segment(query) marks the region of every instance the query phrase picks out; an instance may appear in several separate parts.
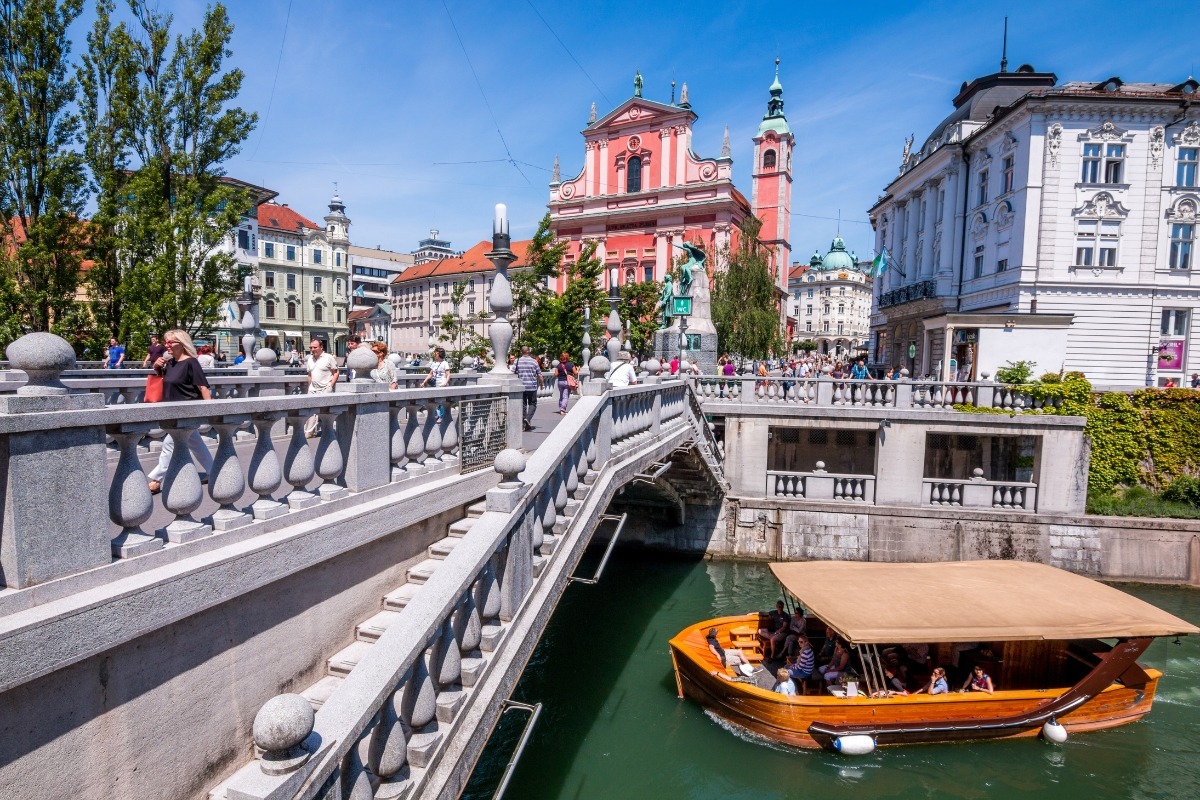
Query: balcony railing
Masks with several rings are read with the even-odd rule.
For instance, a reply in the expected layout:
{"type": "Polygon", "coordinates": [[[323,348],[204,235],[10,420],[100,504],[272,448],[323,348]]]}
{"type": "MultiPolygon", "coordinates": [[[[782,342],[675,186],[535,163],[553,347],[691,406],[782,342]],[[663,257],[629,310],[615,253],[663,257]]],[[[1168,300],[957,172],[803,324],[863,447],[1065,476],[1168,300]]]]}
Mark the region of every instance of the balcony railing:
{"type": "Polygon", "coordinates": [[[767,471],[766,498],[844,501],[873,504],[875,497],[875,477],[871,475],[830,473],[825,471],[823,462],[817,462],[817,469],[807,472],[767,471]]]}
{"type": "Polygon", "coordinates": [[[923,299],[929,299],[937,297],[937,288],[935,280],[931,279],[901,287],[881,294],[878,303],[879,309],[923,299]]]}
{"type": "Polygon", "coordinates": [[[976,471],[981,474],[972,479],[923,479],[923,498],[926,505],[984,509],[988,508],[1032,511],[1036,510],[1037,485],[1031,482],[993,481],[982,479],[981,470],[976,471]]]}

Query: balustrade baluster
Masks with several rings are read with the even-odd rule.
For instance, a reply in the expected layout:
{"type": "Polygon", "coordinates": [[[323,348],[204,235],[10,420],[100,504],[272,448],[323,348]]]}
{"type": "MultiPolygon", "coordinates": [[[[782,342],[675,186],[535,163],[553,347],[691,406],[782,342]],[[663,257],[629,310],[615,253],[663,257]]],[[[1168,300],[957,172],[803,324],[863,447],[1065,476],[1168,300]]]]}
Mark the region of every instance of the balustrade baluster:
{"type": "Polygon", "coordinates": [[[341,448],[337,438],[336,422],[347,409],[346,407],[330,407],[320,411],[321,431],[315,454],[315,472],[323,480],[316,493],[322,501],[332,501],[349,495],[347,489],[335,482],[343,475],[344,461],[341,448]]]}
{"type": "Polygon", "coordinates": [[[458,444],[457,417],[460,412],[458,401],[447,400],[444,406],[445,411],[439,424],[439,432],[441,436],[442,453],[440,458],[443,463],[451,464],[457,462],[459,458],[457,450],[458,444]]]}
{"type": "MultiPolygon", "coordinates": [[[[555,494],[548,483],[545,492],[545,504],[542,512],[541,525],[543,532],[543,549],[547,551],[545,554],[549,555],[548,548],[545,547],[548,539],[553,536],[554,527],[557,521],[557,510],[555,506],[555,494]]],[[[552,539],[549,545],[553,546],[552,539]]]]}
{"type": "Polygon", "coordinates": [[[315,476],[315,467],[312,451],[308,446],[304,429],[305,420],[316,411],[309,409],[303,409],[289,412],[286,419],[291,429],[288,446],[284,459],[284,480],[294,488],[285,498],[290,510],[298,510],[310,507],[319,503],[321,498],[306,488],[315,476]]]}
{"type": "Polygon", "coordinates": [[[342,797],[346,800],[374,800],[373,776],[368,765],[370,744],[372,737],[368,732],[349,751],[343,761],[342,776],[342,797]]]}
{"type": "Polygon", "coordinates": [[[407,459],[404,423],[400,420],[404,409],[402,405],[392,403],[389,407],[390,423],[390,459],[392,464],[391,473],[391,479],[394,483],[405,476],[404,463],[407,459]]]}
{"type": "Polygon", "coordinates": [[[865,487],[865,480],[856,479],[853,484],[853,499],[858,500],[863,500],[865,493],[864,489],[865,487]]]}
{"type": "Polygon", "coordinates": [[[421,404],[414,402],[407,405],[407,416],[405,432],[407,462],[405,466],[406,473],[412,475],[422,474],[427,470],[424,464],[425,452],[425,442],[420,417],[421,404]]]}
{"type": "Polygon", "coordinates": [[[576,452],[576,446],[572,445],[567,451],[563,459],[563,466],[566,491],[570,497],[575,497],[575,492],[579,485],[579,481],[577,471],[575,464],[576,452]]]}
{"type": "Polygon", "coordinates": [[[484,625],[495,622],[500,612],[501,606],[501,593],[493,556],[484,567],[473,588],[475,604],[480,614],[481,620],[484,625]]]}
{"type": "Polygon", "coordinates": [[[567,492],[565,479],[563,476],[563,468],[561,464],[555,470],[554,476],[552,479],[554,483],[554,504],[556,511],[556,522],[555,533],[562,533],[567,523],[565,515],[565,511],[569,496],[567,492]]]}
{"type": "Polygon", "coordinates": [[[162,423],[162,428],[172,440],[174,447],[162,485],[163,506],[176,517],[161,533],[171,543],[182,543],[212,534],[212,527],[192,517],[202,502],[203,494],[198,471],[192,459],[188,443],[190,437],[200,424],[200,420],[177,420],[162,423]]]}
{"type": "Polygon", "coordinates": [[[218,434],[218,446],[214,456],[213,468],[209,478],[209,496],[221,506],[213,515],[212,521],[214,529],[221,531],[236,529],[252,522],[252,515],[234,507],[234,503],[240,500],[245,491],[246,484],[235,446],[237,431],[251,419],[248,415],[222,417],[212,425],[218,434]]]}
{"type": "Polygon", "coordinates": [[[151,429],[149,424],[111,426],[107,433],[117,441],[120,454],[110,486],[108,499],[110,520],[122,527],[122,532],[112,540],[113,557],[126,558],[159,549],[163,546],[163,540],[145,532],[141,527],[150,517],[153,511],[153,499],[147,484],[147,479],[138,456],[138,445],[145,433],[151,429]]]}
{"type": "Polygon", "coordinates": [[[430,673],[427,653],[422,651],[402,681],[402,692],[399,717],[404,724],[415,732],[433,722],[436,715],[436,702],[437,694],[434,680],[430,673]]]}
{"type": "Polygon", "coordinates": [[[468,590],[464,594],[459,604],[455,609],[451,618],[451,623],[461,656],[466,658],[479,648],[482,634],[482,621],[472,592],[468,590]]]}
{"type": "Polygon", "coordinates": [[[461,653],[454,632],[451,620],[448,616],[442,623],[430,649],[430,670],[440,694],[452,689],[459,681],[461,674],[461,653]]]}
{"type": "Polygon", "coordinates": [[[439,427],[439,407],[445,408],[438,401],[431,401],[426,404],[426,415],[422,431],[425,447],[425,454],[423,462],[427,467],[436,468],[438,462],[438,455],[441,448],[441,435],[439,427]]]}
{"type": "Polygon", "coordinates": [[[942,483],[935,483],[932,488],[932,492],[931,501],[936,504],[943,505],[946,498],[946,485],[942,483]]]}
{"type": "Polygon", "coordinates": [[[282,503],[271,498],[272,494],[278,490],[282,482],[282,475],[271,434],[273,428],[279,420],[283,418],[283,412],[263,412],[252,415],[252,422],[257,432],[257,436],[248,471],[251,490],[260,496],[252,505],[251,510],[256,520],[268,519],[279,516],[287,512],[287,507],[282,503]]]}
{"type": "Polygon", "coordinates": [[[379,723],[373,729],[372,744],[368,758],[368,764],[376,775],[385,780],[392,777],[401,771],[407,763],[407,745],[413,731],[401,717],[401,709],[403,701],[403,683],[385,701],[381,710],[379,723]]]}

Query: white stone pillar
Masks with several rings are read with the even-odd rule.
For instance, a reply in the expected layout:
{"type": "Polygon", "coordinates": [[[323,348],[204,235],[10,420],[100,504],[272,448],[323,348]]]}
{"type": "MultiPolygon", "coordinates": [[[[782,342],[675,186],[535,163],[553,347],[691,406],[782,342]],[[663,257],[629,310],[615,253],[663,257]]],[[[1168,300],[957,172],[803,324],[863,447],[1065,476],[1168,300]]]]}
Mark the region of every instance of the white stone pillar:
{"type": "Polygon", "coordinates": [[[903,279],[904,285],[915,283],[918,277],[919,257],[917,246],[917,240],[920,234],[920,209],[921,195],[917,192],[913,192],[908,198],[908,214],[906,220],[908,232],[903,263],[905,275],[903,279]]]}
{"type": "Polygon", "coordinates": [[[661,280],[668,272],[670,268],[669,233],[660,230],[655,233],[655,280],[661,280]]]}
{"type": "Polygon", "coordinates": [[[924,227],[922,233],[922,249],[920,255],[920,273],[921,280],[933,275],[933,243],[937,217],[936,204],[938,190],[936,184],[931,182],[926,184],[922,197],[925,209],[924,220],[924,227]]]}
{"type": "Polygon", "coordinates": [[[671,136],[671,132],[670,128],[659,129],[660,143],[661,144],[659,157],[661,161],[660,168],[660,187],[664,188],[668,186],[670,181],[671,136]]]}
{"type": "Polygon", "coordinates": [[[942,234],[939,276],[953,274],[954,244],[956,236],[955,213],[959,205],[958,188],[959,184],[957,170],[947,169],[943,183],[945,189],[945,205],[941,210],[941,228],[942,234]]]}
{"type": "Polygon", "coordinates": [[[585,142],[584,190],[583,195],[589,197],[595,195],[594,187],[593,183],[596,171],[595,167],[596,149],[596,142],[585,142]]]}
{"type": "Polygon", "coordinates": [[[686,126],[680,125],[674,128],[675,140],[673,145],[676,157],[676,176],[675,185],[683,185],[686,181],[686,161],[688,148],[688,144],[686,138],[686,126]]]}
{"type": "Polygon", "coordinates": [[[608,182],[609,171],[608,150],[608,144],[607,140],[601,140],[598,144],[598,165],[599,193],[601,196],[609,194],[610,189],[608,182]]]}

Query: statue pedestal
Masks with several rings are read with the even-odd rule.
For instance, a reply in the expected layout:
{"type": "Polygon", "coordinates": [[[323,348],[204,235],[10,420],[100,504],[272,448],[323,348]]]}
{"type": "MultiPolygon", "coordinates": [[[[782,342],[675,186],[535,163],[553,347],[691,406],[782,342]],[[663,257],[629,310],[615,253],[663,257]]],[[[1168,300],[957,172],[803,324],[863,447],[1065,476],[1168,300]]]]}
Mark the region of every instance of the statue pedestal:
{"type": "Polygon", "coordinates": [[[700,347],[681,352],[680,341],[681,333],[679,327],[675,326],[667,329],[656,331],[654,335],[654,356],[662,362],[665,368],[673,357],[677,357],[698,364],[705,375],[717,375],[718,343],[716,334],[707,332],[693,333],[690,329],[687,334],[694,344],[698,343],[700,347]]]}

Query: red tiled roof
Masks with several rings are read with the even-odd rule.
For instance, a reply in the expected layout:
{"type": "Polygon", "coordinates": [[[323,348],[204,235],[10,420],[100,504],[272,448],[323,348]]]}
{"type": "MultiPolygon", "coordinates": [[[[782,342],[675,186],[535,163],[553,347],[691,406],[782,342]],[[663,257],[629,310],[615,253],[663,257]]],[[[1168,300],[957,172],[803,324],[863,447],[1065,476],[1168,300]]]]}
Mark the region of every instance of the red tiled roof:
{"type": "Polygon", "coordinates": [[[371,308],[367,309],[363,309],[351,311],[347,318],[349,322],[352,321],[365,318],[369,316],[374,312],[375,308],[371,308]]]}
{"type": "MultiPolygon", "coordinates": [[[[468,250],[460,257],[443,259],[412,266],[401,273],[391,282],[395,284],[401,284],[434,277],[449,276],[467,273],[478,273],[494,271],[495,267],[484,255],[492,249],[492,242],[484,240],[468,250]]],[[[530,240],[511,242],[511,249],[517,257],[510,268],[520,268],[523,264],[530,240]]]]}
{"type": "Polygon", "coordinates": [[[265,228],[294,233],[301,228],[319,230],[323,227],[315,223],[286,206],[273,203],[264,203],[259,205],[257,210],[260,229],[265,228]]]}
{"type": "Polygon", "coordinates": [[[801,278],[810,268],[810,264],[802,264],[798,266],[794,266],[789,269],[789,280],[793,280],[801,278]]]}

